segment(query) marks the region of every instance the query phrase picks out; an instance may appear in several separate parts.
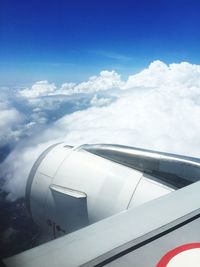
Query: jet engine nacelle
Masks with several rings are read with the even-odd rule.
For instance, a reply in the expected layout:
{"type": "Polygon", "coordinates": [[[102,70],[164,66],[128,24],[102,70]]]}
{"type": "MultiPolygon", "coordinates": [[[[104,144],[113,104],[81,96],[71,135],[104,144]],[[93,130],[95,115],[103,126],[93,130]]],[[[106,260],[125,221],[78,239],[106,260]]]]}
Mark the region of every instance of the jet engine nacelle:
{"type": "Polygon", "coordinates": [[[51,146],[45,150],[35,163],[30,173],[27,184],[26,193],[26,197],[27,207],[33,219],[41,228],[43,232],[50,238],[54,238],[66,233],[68,233],[130,208],[132,208],[150,200],[173,191],[173,189],[160,183],[155,181],[152,176],[148,175],[141,171],[126,166],[97,155],[86,150],[84,145],[79,147],[72,147],[62,143],[51,146]]]}

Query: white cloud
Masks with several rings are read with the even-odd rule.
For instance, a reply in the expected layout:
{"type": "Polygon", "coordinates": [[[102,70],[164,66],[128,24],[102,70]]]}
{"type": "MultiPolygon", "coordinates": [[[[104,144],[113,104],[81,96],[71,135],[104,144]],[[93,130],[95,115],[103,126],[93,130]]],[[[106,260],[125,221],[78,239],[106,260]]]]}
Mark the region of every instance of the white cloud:
{"type": "Polygon", "coordinates": [[[105,71],[101,71],[99,76],[94,76],[89,79],[89,81],[85,82],[83,82],[73,88],[73,91],[77,93],[89,93],[93,92],[102,91],[121,88],[121,87],[123,83],[121,80],[119,73],[118,75],[115,71],[111,71],[103,70],[105,71]]]}
{"type": "Polygon", "coordinates": [[[39,134],[34,136],[12,152],[4,163],[1,168],[6,171],[7,182],[4,187],[10,192],[10,197],[14,197],[23,195],[27,176],[34,161],[42,150],[50,144],[60,141],[65,141],[72,145],[76,145],[86,143],[114,143],[164,151],[175,153],[195,156],[199,157],[200,145],[200,126],[199,122],[200,114],[200,66],[184,63],[167,65],[159,61],[155,61],[148,68],[137,74],[129,77],[127,82],[122,82],[119,75],[114,72],[104,72],[98,77],[91,77],[89,81],[73,87],[78,88],[75,92],[96,92],[113,88],[121,88],[126,90],[116,91],[115,96],[117,100],[109,102],[108,99],[113,97],[108,90],[106,95],[100,96],[94,94],[90,102],[91,107],[84,110],[80,110],[71,114],[65,115],[55,122],[48,128],[39,134]]]}
{"type": "Polygon", "coordinates": [[[185,62],[178,64],[173,63],[168,66],[164,63],[158,60],[153,62],[152,62],[148,68],[135,75],[130,76],[124,87],[125,89],[129,88],[138,87],[155,87],[174,86],[172,87],[179,86],[184,86],[189,87],[200,86],[200,65],[196,65],[185,62]]]}
{"type": "Polygon", "coordinates": [[[27,88],[20,91],[19,94],[23,97],[30,99],[31,102],[35,98],[39,98],[44,96],[61,95],[69,95],[81,93],[94,93],[100,91],[105,91],[107,90],[121,88],[123,84],[119,74],[118,75],[115,71],[111,71],[103,70],[105,71],[101,71],[99,76],[94,76],[90,77],[88,81],[84,82],[81,83],[77,85],[74,83],[66,83],[62,84],[60,89],[57,89],[57,88],[54,83],[50,83],[46,80],[37,82],[30,88],[27,88]]]}
{"type": "Polygon", "coordinates": [[[18,111],[14,108],[10,108],[5,105],[1,106],[0,107],[0,146],[3,146],[9,143],[10,142],[16,141],[20,136],[21,135],[21,131],[18,128],[19,124],[22,123],[23,119],[23,115],[18,111]]]}
{"type": "Polygon", "coordinates": [[[2,109],[0,112],[0,129],[2,132],[3,128],[11,128],[13,124],[17,123],[21,119],[20,115],[18,111],[14,109],[2,109]]]}
{"type": "Polygon", "coordinates": [[[73,93],[73,88],[77,85],[74,83],[64,83],[61,85],[61,89],[60,92],[64,94],[70,94],[71,90],[73,93]]]}
{"type": "Polygon", "coordinates": [[[20,91],[20,95],[24,97],[30,98],[34,98],[44,96],[51,94],[52,94],[56,91],[56,87],[54,83],[50,83],[46,80],[42,81],[39,81],[34,84],[31,88],[32,89],[27,88],[20,91]]]}
{"type": "Polygon", "coordinates": [[[108,105],[112,102],[112,98],[110,97],[99,97],[99,96],[95,94],[93,98],[92,98],[90,102],[91,106],[100,106],[98,107],[102,106],[106,106],[108,105]]]}
{"type": "Polygon", "coordinates": [[[61,86],[61,90],[58,92],[60,93],[68,95],[84,93],[94,93],[100,91],[104,91],[114,89],[118,89],[122,87],[123,83],[121,79],[119,73],[118,75],[115,71],[111,71],[103,70],[105,71],[101,71],[99,76],[94,76],[90,77],[88,81],[84,82],[81,83],[77,85],[73,83],[65,83],[61,86]]]}

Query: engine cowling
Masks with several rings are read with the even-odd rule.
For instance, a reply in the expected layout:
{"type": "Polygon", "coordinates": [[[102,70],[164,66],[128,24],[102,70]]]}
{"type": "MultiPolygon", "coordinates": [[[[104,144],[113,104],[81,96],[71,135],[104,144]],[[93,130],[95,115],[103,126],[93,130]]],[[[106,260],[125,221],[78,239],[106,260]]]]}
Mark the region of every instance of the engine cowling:
{"type": "Polygon", "coordinates": [[[113,215],[129,208],[133,208],[143,203],[173,191],[173,189],[158,182],[154,181],[153,177],[141,171],[126,166],[89,152],[83,146],[77,147],[71,147],[64,143],[60,143],[50,147],[42,153],[32,168],[27,182],[26,193],[26,197],[27,207],[33,219],[41,228],[43,233],[49,238],[54,238],[73,231],[113,215]]]}

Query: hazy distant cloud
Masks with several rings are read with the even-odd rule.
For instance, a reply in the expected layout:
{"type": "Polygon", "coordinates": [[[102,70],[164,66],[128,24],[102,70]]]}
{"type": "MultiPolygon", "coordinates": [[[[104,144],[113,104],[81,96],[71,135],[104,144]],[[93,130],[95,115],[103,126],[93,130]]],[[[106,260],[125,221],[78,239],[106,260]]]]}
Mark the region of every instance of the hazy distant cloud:
{"type": "Polygon", "coordinates": [[[23,115],[14,108],[5,108],[5,106],[2,110],[0,106],[0,146],[6,145],[7,144],[11,142],[17,141],[21,134],[21,131],[19,125],[23,120],[23,115]]]}
{"type": "Polygon", "coordinates": [[[44,96],[51,94],[55,92],[56,88],[55,84],[53,83],[50,84],[47,80],[43,80],[45,81],[39,81],[34,84],[30,89],[28,88],[24,89],[20,91],[20,95],[24,97],[30,98],[34,98],[44,96]]]}
{"type": "Polygon", "coordinates": [[[106,106],[110,104],[111,104],[112,100],[113,102],[113,97],[109,96],[105,97],[107,96],[101,97],[101,96],[99,97],[96,93],[93,98],[92,98],[90,102],[91,106],[98,106],[98,107],[102,106],[106,106]]]}
{"type": "Polygon", "coordinates": [[[21,97],[21,101],[26,104],[26,108],[28,108],[30,113],[29,116],[33,125],[33,123],[48,123],[56,120],[62,116],[71,113],[75,111],[84,109],[93,106],[106,105],[111,102],[116,98],[112,96],[110,90],[120,89],[123,84],[120,78],[120,75],[113,71],[103,71],[97,76],[90,77],[88,81],[79,84],[71,83],[63,83],[59,89],[53,84],[48,83],[48,81],[43,81],[37,82],[30,88],[23,89],[18,92],[19,100],[21,97]]]}
{"type": "Polygon", "coordinates": [[[122,86],[122,82],[119,74],[118,74],[114,71],[109,71],[103,70],[105,71],[101,71],[99,76],[94,76],[90,78],[87,82],[83,82],[73,88],[73,92],[78,93],[88,93],[100,91],[103,91],[111,89],[117,89],[121,87],[122,86]]]}
{"type": "Polygon", "coordinates": [[[60,92],[67,95],[77,94],[84,93],[94,93],[100,91],[104,91],[114,89],[118,89],[122,87],[123,83],[121,79],[119,73],[118,75],[115,71],[111,71],[103,70],[105,71],[101,71],[99,76],[94,76],[90,77],[88,81],[84,82],[81,83],[77,85],[72,83],[66,83],[62,85],[60,92]]]}
{"type": "Polygon", "coordinates": [[[74,83],[63,83],[61,86],[61,91],[60,89],[61,93],[65,92],[64,93],[66,92],[66,94],[70,94],[71,93],[67,93],[72,90],[73,90],[73,88],[77,85],[74,83]]]}
{"type": "Polygon", "coordinates": [[[65,83],[61,85],[61,88],[57,88],[54,83],[50,83],[46,80],[37,82],[30,88],[27,88],[20,91],[19,94],[23,97],[27,98],[27,99],[43,97],[43,96],[62,95],[68,95],[84,93],[92,93],[100,91],[104,91],[112,89],[118,89],[122,87],[123,83],[121,79],[119,74],[114,71],[109,71],[105,70],[100,72],[99,76],[94,76],[90,77],[88,81],[83,82],[79,84],[71,83],[65,83]]]}
{"type": "MultiPolygon", "coordinates": [[[[10,197],[12,198],[24,195],[25,182],[31,167],[34,161],[42,150],[49,145],[56,142],[65,141],[72,145],[76,145],[86,143],[114,143],[159,150],[174,153],[191,155],[199,157],[200,145],[200,126],[199,122],[200,114],[200,66],[187,63],[173,64],[167,65],[160,61],[154,61],[149,67],[137,74],[129,77],[127,81],[122,81],[119,74],[115,72],[104,71],[98,76],[92,77],[87,81],[77,85],[72,84],[62,89],[64,91],[71,90],[66,96],[67,101],[71,99],[73,107],[82,101],[86,102],[85,107],[70,113],[65,111],[62,116],[57,119],[42,131],[24,142],[11,153],[1,167],[6,178],[6,183],[3,188],[10,192],[10,197]],[[83,94],[85,98],[79,98],[79,94],[83,94]]],[[[53,99],[57,97],[62,100],[62,95],[56,95],[54,90],[54,96],[42,97],[35,98],[40,104],[48,98],[53,99]]],[[[43,112],[42,105],[35,104],[35,112],[38,116],[38,119],[43,116],[43,112]]],[[[54,105],[52,105],[53,113],[56,117],[58,110],[54,109],[54,105]]],[[[50,108],[47,114],[52,111],[50,108]]]]}
{"type": "Polygon", "coordinates": [[[16,107],[13,106],[13,103],[11,103],[11,99],[13,96],[13,94],[10,94],[10,90],[7,88],[0,88],[0,147],[6,145],[10,143],[14,143],[17,139],[18,140],[21,134],[21,125],[24,121],[24,117],[22,113],[18,111],[16,107]]]}

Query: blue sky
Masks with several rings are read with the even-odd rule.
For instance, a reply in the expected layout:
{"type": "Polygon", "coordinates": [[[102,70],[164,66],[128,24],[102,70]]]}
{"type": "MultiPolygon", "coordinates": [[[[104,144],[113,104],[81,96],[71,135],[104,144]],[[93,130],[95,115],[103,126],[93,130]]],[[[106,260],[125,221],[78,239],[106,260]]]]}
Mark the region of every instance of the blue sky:
{"type": "Polygon", "coordinates": [[[196,0],[122,0],[115,1],[97,0],[56,0],[25,0],[1,0],[0,5],[0,86],[18,86],[29,85],[36,81],[45,79],[58,83],[69,81],[79,82],[92,75],[96,74],[103,69],[114,69],[125,76],[138,71],[146,66],[155,59],[163,60],[167,63],[185,61],[200,64],[200,55],[199,51],[200,43],[200,1],[196,0]]]}

